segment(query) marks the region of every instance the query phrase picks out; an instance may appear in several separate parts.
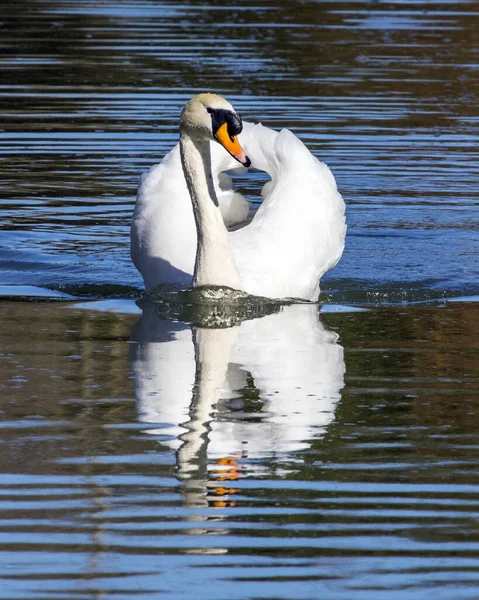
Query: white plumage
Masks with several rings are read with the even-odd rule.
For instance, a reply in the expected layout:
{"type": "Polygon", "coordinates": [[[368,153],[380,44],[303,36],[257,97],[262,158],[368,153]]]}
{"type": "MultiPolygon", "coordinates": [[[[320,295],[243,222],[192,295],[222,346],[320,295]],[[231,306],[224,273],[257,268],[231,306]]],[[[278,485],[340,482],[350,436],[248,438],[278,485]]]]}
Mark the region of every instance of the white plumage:
{"type": "MultiPolygon", "coordinates": [[[[287,130],[277,132],[261,125],[244,122],[239,141],[255,168],[266,171],[272,179],[263,188],[263,202],[251,222],[238,230],[228,232],[227,237],[240,277],[243,290],[250,294],[275,298],[298,298],[314,301],[318,299],[320,277],[337,263],[343,251],[346,228],[344,202],[337,189],[334,177],[327,166],[315,158],[295,135],[287,130]]],[[[134,263],[142,275],[146,290],[167,282],[191,285],[197,249],[197,232],[190,195],[186,183],[178,145],[141,178],[131,230],[131,254],[134,263]]],[[[210,141],[211,172],[223,219],[228,226],[244,221],[248,213],[248,204],[242,196],[231,189],[231,180],[224,172],[241,166],[217,141],[210,141]]]]}

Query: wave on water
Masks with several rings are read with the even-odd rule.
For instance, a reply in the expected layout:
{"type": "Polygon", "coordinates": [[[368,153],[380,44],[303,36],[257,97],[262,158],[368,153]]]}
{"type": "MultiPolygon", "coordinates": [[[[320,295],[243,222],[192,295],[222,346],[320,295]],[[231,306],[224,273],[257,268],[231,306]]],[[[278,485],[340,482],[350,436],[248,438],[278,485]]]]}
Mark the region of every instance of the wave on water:
{"type": "Polygon", "coordinates": [[[179,320],[203,327],[230,327],[247,320],[261,317],[281,311],[282,306],[299,302],[291,299],[280,300],[250,295],[244,292],[224,286],[204,286],[193,288],[186,288],[175,285],[163,284],[151,290],[143,296],[144,300],[153,302],[158,316],[170,319],[179,320]]]}
{"type": "MultiPolygon", "coordinates": [[[[138,303],[139,307],[146,300],[153,302],[159,315],[164,317],[193,323],[210,322],[210,326],[232,325],[252,318],[256,318],[277,312],[285,305],[304,302],[300,300],[290,299],[278,300],[252,296],[226,287],[183,288],[172,284],[164,284],[147,293],[136,287],[111,284],[84,284],[57,286],[13,285],[0,285],[0,299],[4,301],[61,302],[84,301],[80,308],[96,307],[100,310],[120,310],[115,302],[138,303]]],[[[374,289],[360,289],[356,284],[346,289],[342,281],[337,287],[333,285],[321,293],[319,300],[322,310],[331,310],[335,312],[337,306],[346,309],[363,307],[370,308],[382,306],[405,306],[415,304],[441,304],[454,301],[469,302],[479,302],[478,289],[436,290],[407,286],[402,287],[378,286],[374,289]]]]}

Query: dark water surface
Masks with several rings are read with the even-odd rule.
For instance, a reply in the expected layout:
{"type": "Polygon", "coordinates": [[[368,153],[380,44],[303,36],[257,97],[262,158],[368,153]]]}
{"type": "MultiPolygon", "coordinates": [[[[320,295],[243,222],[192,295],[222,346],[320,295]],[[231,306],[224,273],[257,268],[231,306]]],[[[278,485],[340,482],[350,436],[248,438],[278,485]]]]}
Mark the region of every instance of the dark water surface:
{"type": "MultiPolygon", "coordinates": [[[[221,3],[114,0],[26,0],[0,3],[0,419],[0,598],[7,600],[253,599],[364,600],[478,599],[479,595],[479,385],[478,296],[479,100],[479,4],[472,2],[296,1],[221,3]],[[292,129],[333,171],[347,204],[348,237],[344,257],[323,283],[326,310],[306,305],[284,307],[281,311],[228,328],[202,328],[159,317],[153,304],[135,305],[142,283],[129,258],[128,235],[138,175],[156,162],[176,143],[180,108],[195,93],[207,90],[224,94],[247,120],[292,129]],[[337,305],[369,306],[369,311],[340,312],[337,305]],[[78,298],[99,300],[80,307],[78,298]]],[[[252,172],[235,183],[256,204],[264,175],[252,172]]]]}
{"type": "Polygon", "coordinates": [[[0,507],[2,547],[0,551],[1,598],[67,599],[196,598],[366,599],[477,598],[479,589],[478,340],[470,325],[477,314],[474,303],[453,303],[440,307],[382,308],[367,312],[325,313],[319,321],[316,306],[287,306],[282,312],[226,329],[192,329],[181,323],[161,320],[149,305],[142,316],[76,309],[62,303],[4,303],[0,305],[0,328],[5,350],[0,362],[3,402],[0,507]]]}

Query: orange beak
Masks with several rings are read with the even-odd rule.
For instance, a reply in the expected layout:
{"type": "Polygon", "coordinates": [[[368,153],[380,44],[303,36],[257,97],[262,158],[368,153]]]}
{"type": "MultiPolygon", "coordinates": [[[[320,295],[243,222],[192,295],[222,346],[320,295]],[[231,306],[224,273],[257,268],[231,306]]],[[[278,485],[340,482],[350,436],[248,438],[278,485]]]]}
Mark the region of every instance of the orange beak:
{"type": "Polygon", "coordinates": [[[223,123],[217,130],[214,135],[218,142],[238,161],[246,167],[251,166],[251,161],[246,155],[238,140],[237,136],[230,137],[227,127],[227,123],[223,123]]]}

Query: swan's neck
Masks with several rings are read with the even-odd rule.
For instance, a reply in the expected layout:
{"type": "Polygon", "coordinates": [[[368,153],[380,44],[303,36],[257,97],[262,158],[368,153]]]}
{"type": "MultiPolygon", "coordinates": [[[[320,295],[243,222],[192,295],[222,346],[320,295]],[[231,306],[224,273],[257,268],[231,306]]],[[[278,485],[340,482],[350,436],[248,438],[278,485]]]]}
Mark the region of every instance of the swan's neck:
{"type": "Polygon", "coordinates": [[[193,286],[213,285],[218,286],[226,286],[240,290],[244,290],[241,281],[228,239],[228,233],[218,206],[218,202],[214,188],[211,167],[211,160],[209,142],[194,140],[182,131],[180,138],[180,146],[182,165],[188,189],[191,197],[197,232],[197,250],[193,282],[193,286]]]}

